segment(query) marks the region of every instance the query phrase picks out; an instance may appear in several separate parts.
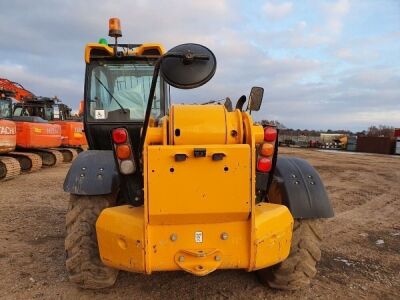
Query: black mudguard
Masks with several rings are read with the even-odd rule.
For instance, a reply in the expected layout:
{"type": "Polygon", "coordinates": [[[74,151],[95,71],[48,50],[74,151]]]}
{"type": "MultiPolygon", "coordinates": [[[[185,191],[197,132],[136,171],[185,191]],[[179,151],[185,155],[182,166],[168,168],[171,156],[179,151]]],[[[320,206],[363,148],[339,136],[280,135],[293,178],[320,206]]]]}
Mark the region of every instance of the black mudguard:
{"type": "Polygon", "coordinates": [[[89,150],[80,153],[76,159],[73,162],[64,181],[64,191],[72,194],[81,195],[101,195],[115,193],[118,191],[120,183],[119,175],[112,150],[89,150]]]}
{"type": "Polygon", "coordinates": [[[333,209],[322,181],[318,173],[306,160],[294,157],[279,156],[277,162],[274,174],[274,179],[278,183],[283,194],[284,203],[290,210],[294,218],[329,218],[334,216],[333,209]]]}

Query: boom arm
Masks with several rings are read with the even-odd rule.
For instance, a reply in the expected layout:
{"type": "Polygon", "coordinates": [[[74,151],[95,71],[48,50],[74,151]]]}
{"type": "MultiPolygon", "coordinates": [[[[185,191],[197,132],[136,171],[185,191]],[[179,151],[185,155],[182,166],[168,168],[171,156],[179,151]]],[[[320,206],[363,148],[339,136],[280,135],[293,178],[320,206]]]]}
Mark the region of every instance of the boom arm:
{"type": "Polygon", "coordinates": [[[15,93],[14,98],[18,101],[30,100],[31,99],[35,97],[35,95],[29,91],[24,88],[21,84],[14,82],[4,78],[0,78],[0,90],[3,90],[12,91],[15,93]]]}

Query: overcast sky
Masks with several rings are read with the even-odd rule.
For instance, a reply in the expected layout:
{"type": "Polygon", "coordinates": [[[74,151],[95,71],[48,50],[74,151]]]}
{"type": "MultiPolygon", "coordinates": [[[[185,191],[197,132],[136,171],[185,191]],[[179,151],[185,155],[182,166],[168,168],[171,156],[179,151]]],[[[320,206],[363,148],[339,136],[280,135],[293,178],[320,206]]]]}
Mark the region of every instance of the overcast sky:
{"type": "Polygon", "coordinates": [[[85,44],[108,36],[108,17],[120,17],[124,36],[121,43],[161,42],[168,49],[180,43],[192,42],[204,44],[215,53],[218,63],[216,75],[206,86],[190,91],[172,91],[173,102],[196,102],[229,97],[235,101],[242,94],[248,94],[252,86],[262,86],[265,90],[262,110],[255,115],[255,119],[277,119],[288,127],[315,129],[341,129],[362,130],[373,124],[382,124],[400,127],[400,0],[274,1],[222,1],[212,0],[190,1],[152,1],[148,0],[106,1],[97,0],[57,1],[46,0],[24,1],[0,1],[0,76],[20,83],[37,95],[50,96],[56,95],[76,109],[83,96],[84,66],[83,54],[85,44]]]}

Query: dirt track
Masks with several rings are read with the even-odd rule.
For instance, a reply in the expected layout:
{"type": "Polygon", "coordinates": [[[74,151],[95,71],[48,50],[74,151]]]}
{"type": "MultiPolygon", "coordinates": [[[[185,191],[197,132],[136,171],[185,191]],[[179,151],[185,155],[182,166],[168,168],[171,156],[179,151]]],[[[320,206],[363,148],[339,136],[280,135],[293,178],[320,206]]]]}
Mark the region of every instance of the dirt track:
{"type": "Polygon", "coordinates": [[[281,152],[306,158],[317,168],[324,180],[336,213],[336,217],[324,222],[324,236],[323,255],[316,278],[310,287],[300,291],[292,292],[276,291],[260,285],[254,274],[241,271],[218,271],[201,279],[182,272],[160,273],[149,276],[121,272],[116,285],[111,289],[96,291],[81,290],[68,282],[64,264],[64,218],[69,196],[62,191],[62,183],[69,166],[46,169],[5,182],[0,183],[0,299],[80,299],[103,298],[155,299],[223,299],[228,298],[247,299],[360,298],[400,299],[400,157],[331,153],[282,148],[281,152]]]}

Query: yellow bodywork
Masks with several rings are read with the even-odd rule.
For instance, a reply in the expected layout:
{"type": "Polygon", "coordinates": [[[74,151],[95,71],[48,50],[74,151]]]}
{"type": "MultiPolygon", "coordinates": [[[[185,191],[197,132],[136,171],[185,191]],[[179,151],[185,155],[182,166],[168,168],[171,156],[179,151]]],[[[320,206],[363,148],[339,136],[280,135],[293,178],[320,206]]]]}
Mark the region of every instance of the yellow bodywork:
{"type": "Polygon", "coordinates": [[[106,209],[101,213],[96,225],[100,255],[104,264],[118,269],[149,274],[154,271],[183,270],[199,276],[205,275],[217,269],[244,269],[251,271],[267,267],[280,262],[288,256],[291,243],[293,219],[289,211],[285,206],[271,203],[255,203],[255,182],[256,146],[263,142],[263,130],[261,126],[254,125],[250,115],[241,111],[228,112],[222,105],[173,105],[168,117],[163,118],[158,127],[149,127],[143,154],[145,202],[143,207],[121,206],[106,209]]]}
{"type": "MultiPolygon", "coordinates": [[[[149,50],[154,50],[158,52],[159,56],[165,53],[165,49],[161,44],[155,43],[145,43],[131,50],[126,51],[125,50],[124,55],[129,56],[136,56],[143,55],[144,51],[149,50]]],[[[90,63],[91,59],[91,54],[92,50],[98,50],[102,51],[102,53],[112,56],[114,55],[114,48],[107,45],[102,44],[98,43],[88,43],[85,48],[85,61],[86,63],[90,63]]]]}
{"type": "Polygon", "coordinates": [[[193,151],[196,146],[160,146],[148,146],[148,173],[147,177],[149,202],[148,207],[150,224],[175,224],[202,223],[207,215],[207,222],[221,222],[243,220],[248,219],[250,208],[250,183],[247,179],[250,172],[249,145],[231,145],[224,147],[224,159],[217,161],[212,161],[212,155],[221,151],[219,145],[208,145],[206,157],[194,158],[193,151]],[[174,160],[174,154],[183,154],[187,155],[186,161],[178,162],[174,160]],[[224,198],[229,199],[229,206],[225,204],[224,198]]]}

